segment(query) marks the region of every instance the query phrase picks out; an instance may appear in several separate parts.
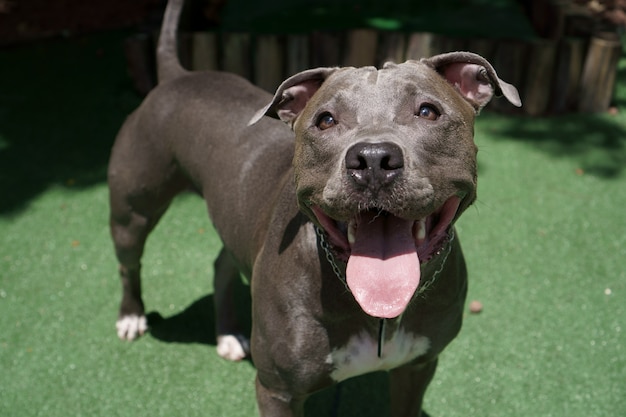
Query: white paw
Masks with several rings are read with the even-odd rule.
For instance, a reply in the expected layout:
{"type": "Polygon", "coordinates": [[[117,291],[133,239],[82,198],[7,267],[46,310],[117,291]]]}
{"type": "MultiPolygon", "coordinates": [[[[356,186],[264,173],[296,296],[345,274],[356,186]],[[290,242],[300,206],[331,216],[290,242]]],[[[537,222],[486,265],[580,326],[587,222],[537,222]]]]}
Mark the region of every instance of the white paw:
{"type": "Polygon", "coordinates": [[[131,316],[125,316],[120,318],[116,323],[117,334],[120,339],[132,341],[145,333],[148,329],[147,320],[145,316],[129,315],[131,316]]]}
{"type": "Polygon", "coordinates": [[[218,355],[225,359],[232,361],[239,361],[245,358],[249,353],[249,341],[241,335],[221,335],[217,337],[217,351],[218,355]]]}

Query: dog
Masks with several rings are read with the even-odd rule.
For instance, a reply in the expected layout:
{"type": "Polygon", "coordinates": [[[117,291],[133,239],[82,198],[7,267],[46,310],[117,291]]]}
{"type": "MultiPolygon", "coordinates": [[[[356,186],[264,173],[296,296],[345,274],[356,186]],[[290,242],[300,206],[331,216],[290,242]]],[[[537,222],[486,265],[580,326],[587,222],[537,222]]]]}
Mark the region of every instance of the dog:
{"type": "Polygon", "coordinates": [[[177,57],[176,31],[183,0],[169,0],[157,49],[159,84],[124,122],[113,147],[108,172],[110,195],[110,225],[124,291],[116,330],[121,339],[133,340],[148,330],[140,282],[141,257],[146,239],[177,193],[192,188],[204,198],[211,219],[224,245],[215,263],[215,293],[218,355],[237,361],[251,354],[257,371],[256,392],[260,416],[302,416],[304,400],[313,392],[354,376],[381,370],[389,371],[392,416],[420,416],[424,393],[435,371],[438,355],[460,330],[467,286],[467,271],[454,223],[476,197],[476,146],[473,139],[473,120],[494,95],[502,95],[516,106],[522,105],[515,87],[499,79],[489,62],[478,55],[467,52],[448,53],[421,60],[386,64],[381,68],[315,68],[296,74],[284,81],[273,96],[235,75],[217,72],[190,72],[182,68],[177,57]],[[242,273],[250,279],[252,303],[252,328],[250,342],[242,335],[234,314],[233,285],[242,273]]]}

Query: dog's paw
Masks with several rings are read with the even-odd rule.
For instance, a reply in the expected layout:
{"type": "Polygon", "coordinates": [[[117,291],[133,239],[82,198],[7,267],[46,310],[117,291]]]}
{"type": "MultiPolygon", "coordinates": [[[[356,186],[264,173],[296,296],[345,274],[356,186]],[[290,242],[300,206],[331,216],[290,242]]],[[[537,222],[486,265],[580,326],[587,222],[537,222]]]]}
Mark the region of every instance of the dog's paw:
{"type": "Polygon", "coordinates": [[[239,361],[247,357],[250,352],[248,339],[241,335],[237,334],[238,335],[221,335],[217,337],[217,351],[218,355],[225,359],[232,361],[239,361]]]}
{"type": "Polygon", "coordinates": [[[132,341],[145,333],[148,328],[146,316],[130,315],[121,317],[116,323],[117,334],[120,339],[132,341]]]}

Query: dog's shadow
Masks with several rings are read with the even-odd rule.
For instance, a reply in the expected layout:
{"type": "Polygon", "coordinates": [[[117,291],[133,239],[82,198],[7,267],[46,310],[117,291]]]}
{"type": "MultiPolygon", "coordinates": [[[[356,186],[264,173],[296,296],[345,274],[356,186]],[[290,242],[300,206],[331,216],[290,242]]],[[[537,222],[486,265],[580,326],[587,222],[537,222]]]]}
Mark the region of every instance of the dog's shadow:
{"type": "Polygon", "coordinates": [[[195,344],[216,345],[214,302],[212,293],[202,297],[194,302],[181,312],[169,317],[164,317],[158,312],[154,311],[147,314],[147,317],[151,335],[159,340],[170,343],[184,343],[195,344]]]}
{"type": "MultiPolygon", "coordinates": [[[[359,377],[350,379],[311,396],[305,406],[305,416],[340,416],[379,417],[389,414],[389,391],[387,373],[379,372],[359,377]]],[[[164,317],[156,311],[150,312],[147,316],[151,335],[157,339],[169,343],[178,343],[201,344],[213,347],[216,346],[214,298],[213,294],[207,294],[194,302],[178,314],[168,317],[164,317]]],[[[237,299],[243,332],[248,336],[251,328],[249,296],[249,288],[242,284],[242,287],[237,289],[237,299]]],[[[422,417],[430,417],[424,411],[422,417]]]]}

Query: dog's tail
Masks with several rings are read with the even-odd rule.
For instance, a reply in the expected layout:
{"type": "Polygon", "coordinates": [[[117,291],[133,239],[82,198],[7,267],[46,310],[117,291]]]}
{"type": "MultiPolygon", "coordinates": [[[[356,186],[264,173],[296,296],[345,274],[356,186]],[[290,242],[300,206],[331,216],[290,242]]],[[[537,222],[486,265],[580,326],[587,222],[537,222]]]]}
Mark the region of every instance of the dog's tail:
{"type": "Polygon", "coordinates": [[[182,66],[178,57],[177,36],[177,32],[180,15],[183,8],[184,0],[169,0],[166,7],[157,48],[157,70],[158,82],[161,83],[173,79],[178,78],[186,72],[182,66]]]}

